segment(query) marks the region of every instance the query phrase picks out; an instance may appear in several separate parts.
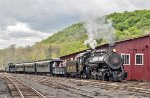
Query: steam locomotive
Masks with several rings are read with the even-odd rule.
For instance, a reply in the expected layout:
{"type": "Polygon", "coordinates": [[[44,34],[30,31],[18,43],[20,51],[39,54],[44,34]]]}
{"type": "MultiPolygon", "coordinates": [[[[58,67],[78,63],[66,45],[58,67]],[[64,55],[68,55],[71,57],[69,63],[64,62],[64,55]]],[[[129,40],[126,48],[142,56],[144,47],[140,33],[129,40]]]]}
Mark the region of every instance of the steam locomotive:
{"type": "Polygon", "coordinates": [[[26,63],[15,64],[11,63],[6,67],[6,71],[9,72],[13,73],[38,74],[49,74],[53,76],[58,76],[56,75],[69,77],[69,76],[73,77],[84,78],[91,78],[97,80],[117,81],[125,80],[127,77],[127,71],[126,73],[123,66],[123,62],[121,56],[115,52],[106,50],[96,50],[92,51],[88,51],[81,53],[76,56],[76,60],[72,61],[66,61],[53,59],[45,61],[41,61],[26,63]]]}
{"type": "Polygon", "coordinates": [[[81,77],[82,78],[91,78],[97,80],[97,79],[100,80],[114,81],[118,81],[125,80],[127,77],[127,71],[126,73],[123,66],[123,62],[121,56],[115,52],[111,51],[103,50],[97,50],[93,51],[88,51],[80,54],[76,56],[76,61],[71,61],[67,62],[66,67],[67,67],[67,71],[68,75],[77,76],[81,77]],[[74,70],[72,69],[72,73],[71,70],[70,72],[68,67],[72,66],[74,69],[74,70]],[[73,67],[74,65],[75,67],[73,67]]]}

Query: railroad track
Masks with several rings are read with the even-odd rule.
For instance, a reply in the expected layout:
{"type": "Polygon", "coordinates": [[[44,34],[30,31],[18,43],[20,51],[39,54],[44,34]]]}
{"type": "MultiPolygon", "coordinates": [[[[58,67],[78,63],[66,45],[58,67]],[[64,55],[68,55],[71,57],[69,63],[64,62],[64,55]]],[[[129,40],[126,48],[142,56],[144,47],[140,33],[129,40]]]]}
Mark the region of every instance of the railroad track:
{"type": "Polygon", "coordinates": [[[94,98],[93,97],[91,94],[93,92],[89,92],[79,89],[66,85],[54,82],[55,81],[50,81],[46,79],[41,79],[43,80],[39,79],[41,80],[34,79],[34,81],[38,82],[44,85],[58,89],[61,89],[72,92],[73,93],[75,93],[84,97],[90,98],[94,98]]]}
{"type": "Polygon", "coordinates": [[[96,82],[92,82],[92,84],[90,83],[88,83],[92,86],[93,85],[96,87],[96,86],[100,87],[100,86],[104,88],[112,88],[118,90],[123,90],[130,91],[138,93],[141,93],[150,94],[150,89],[146,88],[138,87],[138,84],[137,86],[135,85],[126,84],[118,83],[110,83],[108,82],[104,83],[96,82]],[[103,85],[104,85],[104,86],[103,87],[103,85]]]}
{"type": "MultiPolygon", "coordinates": [[[[150,88],[148,87],[146,88],[141,85],[140,83],[136,82],[131,82],[126,81],[122,83],[118,82],[112,82],[114,83],[106,81],[90,80],[73,79],[67,78],[54,77],[50,77],[51,79],[50,81],[49,77],[41,76],[39,76],[39,79],[34,76],[31,77],[33,78],[27,77],[37,82],[41,82],[39,83],[49,86],[55,85],[56,87],[64,89],[69,91],[74,92],[83,96],[87,96],[88,97],[93,98],[93,92],[88,91],[80,89],[70,86],[67,85],[62,83],[56,83],[57,80],[62,81],[64,81],[64,79],[69,79],[67,80],[77,84],[90,86],[92,87],[99,88],[107,90],[121,90],[133,92],[141,94],[147,94],[150,98],[150,88]],[[79,94],[78,92],[79,90],[79,94]],[[84,93],[81,93],[82,92],[84,93]]],[[[150,84],[147,83],[147,87],[148,86],[150,85],[150,84]]],[[[105,96],[107,95],[103,95],[101,96],[105,96]]]]}
{"type": "Polygon", "coordinates": [[[11,77],[5,77],[5,79],[11,92],[12,98],[47,98],[43,96],[45,95],[43,95],[39,92],[33,88],[32,88],[19,80],[15,79],[17,78],[11,77]]]}
{"type": "Polygon", "coordinates": [[[92,81],[94,80],[83,82],[82,80],[70,79],[71,81],[75,83],[76,82],[77,83],[81,83],[79,84],[85,85],[86,83],[86,85],[95,87],[104,89],[108,90],[106,89],[122,90],[130,91],[138,93],[141,93],[150,94],[150,89],[148,88],[137,87],[139,86],[137,85],[138,86],[134,85],[127,84],[117,83],[118,82],[114,83],[106,82],[102,81],[96,82],[98,81],[92,81]]]}
{"type": "Polygon", "coordinates": [[[104,95],[97,92],[89,91],[78,88],[65,84],[56,82],[57,81],[53,81],[47,78],[43,79],[39,78],[33,78],[32,76],[32,80],[40,83],[47,86],[59,89],[63,89],[67,91],[69,91],[73,93],[75,93],[82,96],[82,97],[93,98],[96,96],[105,96],[110,98],[112,97],[108,95],[104,95]]]}
{"type": "MultiPolygon", "coordinates": [[[[143,88],[142,86],[138,85],[138,84],[137,82],[133,83],[135,82],[131,82],[125,81],[125,83],[119,82],[111,82],[107,81],[93,80],[88,80],[74,79],[70,79],[68,80],[77,84],[84,85],[85,85],[97,88],[101,88],[107,90],[124,90],[133,92],[145,94],[149,95],[150,98],[150,88],[143,88]]],[[[57,81],[58,79],[63,81],[64,78],[63,78],[58,77],[57,76],[57,81]]],[[[56,78],[56,77],[51,77],[54,79],[56,78]]],[[[150,84],[147,84],[147,86],[150,85],[150,84]]]]}
{"type": "MultiPolygon", "coordinates": [[[[141,86],[136,81],[135,83],[130,81],[131,82],[125,81],[123,83],[121,82],[112,82],[108,81],[94,80],[88,80],[74,79],[70,79],[68,80],[77,84],[91,86],[97,88],[101,88],[107,90],[123,90],[135,92],[137,93],[148,94],[150,95],[150,88],[146,87],[148,88],[144,88],[141,86]]],[[[63,81],[64,78],[56,77],[52,77],[53,79],[57,78],[57,81],[58,79],[63,81]]],[[[150,85],[150,84],[147,84],[147,86],[150,85]]]]}

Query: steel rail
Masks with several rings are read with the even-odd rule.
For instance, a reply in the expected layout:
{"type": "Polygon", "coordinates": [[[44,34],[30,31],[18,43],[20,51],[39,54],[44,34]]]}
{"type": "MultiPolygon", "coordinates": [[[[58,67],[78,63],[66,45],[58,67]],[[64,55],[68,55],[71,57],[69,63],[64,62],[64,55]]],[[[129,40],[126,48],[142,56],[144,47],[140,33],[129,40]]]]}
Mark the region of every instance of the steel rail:
{"type": "Polygon", "coordinates": [[[8,77],[6,77],[16,88],[18,91],[21,98],[25,98],[24,97],[21,91],[18,87],[18,86],[13,83],[8,77]]]}
{"type": "Polygon", "coordinates": [[[21,81],[17,79],[15,79],[24,85],[29,88],[34,92],[41,98],[47,98],[45,96],[38,91],[31,87],[27,85],[21,81]]]}
{"type": "MultiPolygon", "coordinates": [[[[31,87],[19,80],[13,77],[10,77],[14,79],[25,86],[26,87],[30,89],[32,91],[38,96],[41,98],[47,98],[45,96],[38,91],[31,87]]],[[[7,77],[7,78],[17,89],[21,98],[25,98],[23,94],[17,85],[14,83],[7,77]]]]}

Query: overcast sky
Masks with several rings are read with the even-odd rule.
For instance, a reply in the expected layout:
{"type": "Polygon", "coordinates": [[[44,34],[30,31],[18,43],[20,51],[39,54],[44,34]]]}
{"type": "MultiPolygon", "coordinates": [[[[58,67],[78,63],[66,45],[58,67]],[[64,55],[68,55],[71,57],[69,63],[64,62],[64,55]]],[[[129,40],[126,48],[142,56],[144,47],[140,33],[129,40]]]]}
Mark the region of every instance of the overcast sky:
{"type": "Polygon", "coordinates": [[[97,17],[105,15],[114,12],[121,12],[127,10],[127,11],[131,11],[139,9],[150,9],[150,0],[0,0],[0,49],[8,47],[11,44],[16,44],[17,46],[21,46],[32,45],[36,42],[40,41],[45,38],[49,36],[53,33],[63,29],[64,28],[77,22],[86,20],[90,17],[97,17]]]}

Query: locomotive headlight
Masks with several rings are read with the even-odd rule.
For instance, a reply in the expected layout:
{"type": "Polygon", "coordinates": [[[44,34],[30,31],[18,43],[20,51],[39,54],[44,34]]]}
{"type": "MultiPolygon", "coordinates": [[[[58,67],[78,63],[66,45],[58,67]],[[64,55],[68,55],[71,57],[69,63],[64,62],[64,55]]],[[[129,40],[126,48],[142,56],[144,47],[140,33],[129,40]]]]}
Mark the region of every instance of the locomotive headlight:
{"type": "Polygon", "coordinates": [[[116,49],[113,49],[113,52],[116,52],[116,49]]]}

